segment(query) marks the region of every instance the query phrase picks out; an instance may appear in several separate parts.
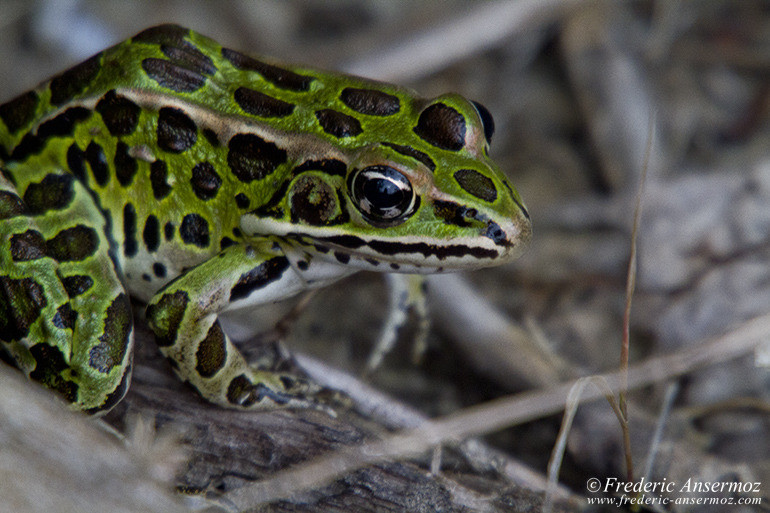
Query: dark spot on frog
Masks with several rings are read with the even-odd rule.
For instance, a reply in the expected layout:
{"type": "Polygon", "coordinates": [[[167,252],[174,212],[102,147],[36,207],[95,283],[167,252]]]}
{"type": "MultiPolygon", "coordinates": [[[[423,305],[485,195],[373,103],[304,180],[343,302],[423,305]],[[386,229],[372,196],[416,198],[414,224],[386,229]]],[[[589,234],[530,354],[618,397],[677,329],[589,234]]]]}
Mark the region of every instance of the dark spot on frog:
{"type": "Polygon", "coordinates": [[[454,173],[454,177],[457,182],[465,191],[474,196],[490,203],[494,202],[497,198],[497,192],[494,183],[491,179],[472,169],[460,169],[454,173]]]}
{"type": "Polygon", "coordinates": [[[146,310],[146,316],[152,330],[155,334],[157,344],[162,347],[172,346],[176,340],[177,334],[189,301],[189,295],[184,291],[179,290],[173,293],[166,293],[155,303],[148,306],[146,310]]]}
{"type": "Polygon", "coordinates": [[[238,193],[235,197],[236,204],[239,208],[244,209],[248,209],[250,205],[250,201],[248,197],[243,193],[238,193]]]}
{"type": "Polygon", "coordinates": [[[80,93],[95,79],[101,68],[101,60],[102,54],[101,53],[92,57],[80,64],[58,75],[52,79],[49,84],[49,88],[51,92],[50,101],[51,104],[57,106],[64,104],[80,93]]]}
{"type": "Polygon", "coordinates": [[[162,107],[159,112],[157,130],[157,139],[158,145],[162,150],[173,153],[180,153],[192,147],[197,142],[197,127],[193,120],[185,114],[183,110],[171,107],[162,107]]]}
{"type": "Polygon", "coordinates": [[[228,150],[227,161],[234,175],[241,181],[247,183],[256,180],[260,180],[273,173],[277,167],[287,161],[287,152],[276,145],[253,134],[244,133],[233,135],[228,144],[228,150]]]}
{"type": "Polygon", "coordinates": [[[137,224],[137,220],[136,211],[134,207],[131,203],[127,203],[124,207],[123,212],[123,222],[124,240],[123,247],[125,256],[130,257],[135,256],[138,250],[138,243],[136,238],[137,224]]]}
{"type": "Polygon", "coordinates": [[[208,162],[199,162],[192,168],[191,184],[194,194],[200,199],[206,201],[215,197],[222,183],[222,180],[217,173],[213,165],[208,162]]]}
{"type": "Polygon", "coordinates": [[[38,318],[42,309],[48,304],[45,297],[43,287],[31,278],[14,279],[0,275],[0,330],[5,340],[19,340],[28,336],[30,327],[38,318]]]}
{"type": "Polygon", "coordinates": [[[439,148],[454,151],[460,151],[465,145],[466,124],[465,119],[457,110],[442,103],[436,103],[423,110],[419,117],[417,126],[412,130],[428,143],[439,148]]]}
{"type": "Polygon", "coordinates": [[[143,240],[148,252],[154,252],[159,248],[160,242],[160,224],[158,219],[155,215],[151,214],[146,218],[143,234],[143,240]]]}
{"type": "Polygon", "coordinates": [[[15,133],[32,122],[35,116],[39,100],[37,93],[33,91],[29,91],[1,105],[0,106],[0,119],[2,119],[10,133],[15,133]]]}
{"type": "Polygon", "coordinates": [[[244,112],[256,116],[270,118],[281,118],[291,115],[295,109],[295,105],[245,87],[239,87],[234,94],[234,99],[244,112]]]}
{"type": "Polygon", "coordinates": [[[124,187],[130,186],[137,172],[137,162],[129,153],[129,146],[122,141],[118,141],[114,160],[115,172],[118,182],[124,187]]]}
{"type": "Polygon", "coordinates": [[[173,239],[175,232],[175,227],[174,223],[170,222],[167,222],[164,226],[164,236],[166,241],[170,241],[173,239]]]}
{"type": "Polygon", "coordinates": [[[238,281],[232,288],[230,294],[230,301],[235,301],[247,297],[255,291],[280,278],[289,266],[289,260],[285,257],[275,257],[260,264],[249,271],[241,275],[238,281]]]}
{"type": "Polygon", "coordinates": [[[167,270],[165,265],[161,263],[157,262],[153,264],[153,272],[157,278],[165,278],[167,274],[167,270]]]}
{"type": "Polygon", "coordinates": [[[196,370],[202,377],[207,378],[213,377],[218,371],[224,367],[227,355],[226,350],[226,339],[218,321],[215,321],[208,331],[205,337],[199,344],[196,353],[196,370]]]}
{"type": "Polygon", "coordinates": [[[99,338],[100,342],[89,351],[89,365],[101,373],[108,373],[116,366],[120,365],[126,356],[130,344],[133,322],[130,302],[126,294],[120,293],[115,298],[105,312],[105,326],[103,334],[99,338]]]}
{"type": "Polygon", "coordinates": [[[277,87],[298,92],[308,91],[311,83],[315,80],[314,77],[303,75],[262,62],[247,56],[239,52],[226,48],[222,48],[221,55],[237,68],[242,70],[255,71],[267,80],[277,87]]]}
{"type": "Polygon", "coordinates": [[[73,298],[86,292],[93,286],[93,280],[90,276],[82,275],[74,275],[70,276],[62,277],[62,283],[70,298],[73,298]]]}
{"type": "Polygon", "coordinates": [[[209,226],[207,221],[202,216],[192,213],[184,216],[181,224],[179,230],[180,235],[183,242],[202,248],[206,247],[210,244],[209,226]]]}
{"type": "Polygon", "coordinates": [[[335,214],[339,211],[335,192],[329,184],[319,177],[311,175],[302,175],[296,181],[292,187],[290,195],[291,219],[293,223],[304,223],[315,226],[326,226],[335,222],[335,214]]]}
{"type": "Polygon", "coordinates": [[[73,227],[62,230],[46,242],[47,252],[51,257],[60,262],[75,261],[81,261],[95,254],[99,246],[99,237],[97,233],[93,228],[80,224],[73,227]]]}
{"type": "Polygon", "coordinates": [[[340,95],[340,99],[351,109],[362,114],[377,116],[388,116],[397,113],[400,109],[400,101],[398,97],[377,90],[369,89],[345,88],[340,95]]]}
{"type": "Polygon", "coordinates": [[[38,343],[29,348],[30,353],[34,359],[36,363],[35,369],[29,373],[30,378],[41,383],[47,387],[54,390],[63,395],[66,400],[73,403],[77,398],[78,385],[62,376],[62,371],[69,368],[62,352],[58,347],[52,346],[45,343],[38,343]]]}
{"type": "Polygon", "coordinates": [[[150,166],[150,182],[153,194],[156,200],[162,200],[170,194],[171,188],[167,181],[168,175],[168,167],[165,161],[161,160],[155,160],[150,166]]]}
{"type": "Polygon", "coordinates": [[[76,142],[73,142],[68,149],[66,157],[68,167],[74,176],[78,178],[82,183],[87,184],[87,175],[85,169],[86,155],[79,147],[76,142]]]}
{"type": "Polygon", "coordinates": [[[110,90],[104,95],[96,105],[96,109],[100,114],[111,135],[115,136],[130,135],[136,130],[141,110],[140,107],[130,100],[117,94],[115,90],[110,90]]]}
{"type": "Polygon", "coordinates": [[[325,132],[338,138],[353,137],[362,133],[362,128],[360,123],[356,118],[332,109],[322,109],[315,112],[317,119],[321,127],[325,132]]]}
{"type": "Polygon", "coordinates": [[[14,262],[19,262],[35,260],[46,256],[46,243],[42,235],[39,231],[30,229],[22,233],[14,234],[10,237],[10,249],[11,257],[14,262]]]}
{"type": "Polygon", "coordinates": [[[92,141],[87,147],[85,151],[85,156],[95,180],[97,184],[103,187],[107,184],[110,175],[106,158],[103,150],[101,146],[95,142],[92,141]]]}
{"type": "Polygon", "coordinates": [[[188,93],[196,91],[205,85],[206,77],[197,71],[186,68],[168,60],[156,58],[145,58],[141,64],[142,68],[149,77],[161,86],[179,93],[188,93]]]}

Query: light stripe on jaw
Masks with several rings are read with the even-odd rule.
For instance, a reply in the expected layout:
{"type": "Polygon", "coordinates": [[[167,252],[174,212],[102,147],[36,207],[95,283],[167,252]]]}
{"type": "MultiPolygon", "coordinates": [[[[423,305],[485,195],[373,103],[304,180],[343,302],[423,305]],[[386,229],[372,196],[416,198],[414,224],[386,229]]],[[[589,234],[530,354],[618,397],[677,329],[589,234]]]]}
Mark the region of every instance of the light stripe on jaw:
{"type": "MultiPolygon", "coordinates": [[[[454,244],[443,246],[421,242],[396,242],[380,240],[366,241],[356,236],[350,235],[339,235],[337,236],[312,237],[313,241],[324,242],[353,250],[364,247],[368,247],[380,254],[390,256],[398,254],[413,254],[418,253],[426,257],[434,256],[440,260],[453,257],[458,258],[470,256],[480,259],[495,259],[501,255],[495,250],[478,247],[454,244]]],[[[285,235],[291,238],[305,238],[306,234],[290,232],[285,235]]]]}

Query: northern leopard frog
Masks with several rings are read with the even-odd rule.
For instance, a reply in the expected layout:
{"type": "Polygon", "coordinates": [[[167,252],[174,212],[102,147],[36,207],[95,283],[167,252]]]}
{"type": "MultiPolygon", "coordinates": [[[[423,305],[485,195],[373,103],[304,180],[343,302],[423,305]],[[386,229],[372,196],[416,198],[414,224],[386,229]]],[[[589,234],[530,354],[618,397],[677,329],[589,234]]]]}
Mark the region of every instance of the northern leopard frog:
{"type": "MultiPolygon", "coordinates": [[[[512,185],[487,156],[494,122],[486,109],[453,93],[425,100],[402,88],[343,75],[272,64],[234,51],[188,29],[167,24],[149,29],[105,51],[0,106],[0,240],[0,332],[3,346],[27,375],[62,394],[76,408],[92,412],[107,411],[124,396],[131,378],[133,326],[129,295],[147,302],[146,317],[160,348],[179,376],[212,402],[239,409],[312,404],[313,386],[297,377],[248,364],[220,326],[219,313],[274,302],[335,281],[358,270],[421,274],[504,264],[519,254],[531,234],[528,215],[512,185]]],[[[402,294],[408,287],[392,287],[402,294]]]]}

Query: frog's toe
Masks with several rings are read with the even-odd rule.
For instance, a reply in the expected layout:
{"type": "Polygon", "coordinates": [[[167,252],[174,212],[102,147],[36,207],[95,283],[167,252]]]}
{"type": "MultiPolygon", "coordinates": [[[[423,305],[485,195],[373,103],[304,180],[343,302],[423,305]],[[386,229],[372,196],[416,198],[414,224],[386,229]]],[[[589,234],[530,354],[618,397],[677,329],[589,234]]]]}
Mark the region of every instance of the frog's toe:
{"type": "Polygon", "coordinates": [[[328,407],[333,408],[336,410],[345,409],[349,409],[353,407],[354,403],[353,399],[348,395],[342,391],[327,387],[322,387],[318,392],[314,394],[314,398],[319,404],[328,405],[328,407]]]}

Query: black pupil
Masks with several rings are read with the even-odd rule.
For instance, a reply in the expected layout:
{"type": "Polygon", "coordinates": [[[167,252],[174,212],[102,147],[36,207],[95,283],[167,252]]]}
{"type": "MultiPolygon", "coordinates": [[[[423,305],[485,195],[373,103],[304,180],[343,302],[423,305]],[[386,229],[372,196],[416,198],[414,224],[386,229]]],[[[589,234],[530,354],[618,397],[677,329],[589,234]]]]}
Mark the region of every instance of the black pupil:
{"type": "Polygon", "coordinates": [[[367,180],[362,189],[363,195],[371,202],[373,206],[379,209],[389,209],[399,205],[404,200],[404,191],[390,180],[381,178],[367,180]]]}
{"type": "Polygon", "coordinates": [[[414,192],[408,180],[401,172],[386,165],[374,165],[365,168],[355,175],[352,184],[352,194],[358,209],[371,221],[378,223],[394,223],[403,220],[414,200],[414,192]]]}

